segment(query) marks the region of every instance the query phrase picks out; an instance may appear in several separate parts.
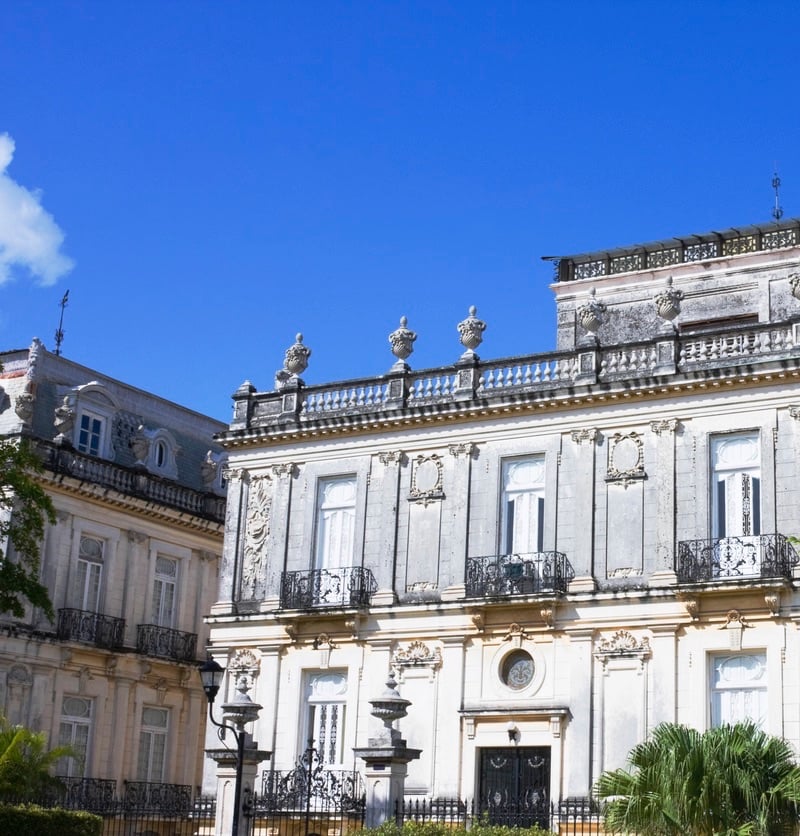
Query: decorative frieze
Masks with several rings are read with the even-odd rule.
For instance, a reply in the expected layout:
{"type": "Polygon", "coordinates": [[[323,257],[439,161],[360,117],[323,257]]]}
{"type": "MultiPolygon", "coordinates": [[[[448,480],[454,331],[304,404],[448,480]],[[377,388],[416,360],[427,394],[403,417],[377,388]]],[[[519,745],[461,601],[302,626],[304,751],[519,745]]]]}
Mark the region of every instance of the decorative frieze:
{"type": "Polygon", "coordinates": [[[651,650],[648,637],[638,639],[632,634],[625,630],[618,630],[610,636],[598,639],[594,653],[595,657],[605,669],[610,659],[619,658],[637,659],[642,667],[651,655],[651,650]]]}
{"type": "Polygon", "coordinates": [[[267,552],[267,541],[270,531],[272,499],[272,481],[269,476],[263,475],[252,478],[247,504],[244,545],[244,555],[240,591],[240,600],[258,600],[263,596],[265,584],[265,568],[267,552]]]}

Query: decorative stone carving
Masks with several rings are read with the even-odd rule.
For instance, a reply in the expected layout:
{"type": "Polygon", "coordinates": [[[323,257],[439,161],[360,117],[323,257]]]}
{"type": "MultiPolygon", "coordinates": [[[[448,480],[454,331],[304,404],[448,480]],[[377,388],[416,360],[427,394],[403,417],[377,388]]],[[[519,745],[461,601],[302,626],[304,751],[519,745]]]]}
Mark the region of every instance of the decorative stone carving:
{"type": "Polygon", "coordinates": [[[676,432],[679,421],[675,418],[671,418],[667,419],[663,419],[650,422],[650,429],[657,435],[676,432]]]}
{"type": "Polygon", "coordinates": [[[441,458],[436,453],[428,456],[420,454],[415,458],[409,499],[414,502],[426,506],[434,500],[440,500],[444,498],[443,487],[443,464],[441,458]]]}
{"type": "Polygon", "coordinates": [[[286,350],[284,360],[284,367],[276,373],[276,388],[281,389],[291,382],[303,383],[298,376],[306,370],[308,362],[312,350],[303,344],[303,337],[302,333],[297,333],[296,338],[296,342],[286,350]]]}
{"type": "Polygon", "coordinates": [[[127,538],[129,542],[137,544],[144,544],[147,540],[147,534],[133,530],[127,530],[127,538]]]}
{"type": "Polygon", "coordinates": [[[26,383],[24,391],[15,398],[14,407],[16,414],[25,425],[30,424],[33,416],[34,408],[34,403],[33,384],[29,379],[26,383]]]}
{"type": "Polygon", "coordinates": [[[455,458],[458,458],[463,455],[467,458],[472,455],[476,449],[476,445],[471,442],[464,442],[466,443],[449,445],[448,449],[450,454],[455,458]]]}
{"type": "Polygon", "coordinates": [[[597,438],[598,432],[595,428],[586,428],[579,430],[575,430],[571,432],[572,441],[579,445],[583,445],[585,443],[589,445],[593,444],[597,438]]]}
{"type": "Polygon", "coordinates": [[[647,478],[643,465],[643,443],[636,431],[626,434],[617,433],[610,438],[606,482],[620,482],[626,489],[632,481],[647,478]]]}
{"type": "Polygon", "coordinates": [[[684,599],[683,603],[685,607],[687,612],[692,619],[695,620],[699,617],[699,601],[695,598],[684,599]]]}
{"type": "Polygon", "coordinates": [[[767,593],[764,597],[765,603],[769,611],[772,616],[777,616],[780,611],[780,594],[776,592],[774,593],[767,593]]]}
{"type": "Polygon", "coordinates": [[[399,668],[428,666],[426,667],[437,668],[441,666],[442,662],[441,650],[438,647],[432,650],[425,644],[421,641],[413,641],[403,649],[397,649],[393,655],[393,665],[399,668]]]}
{"type": "Polygon", "coordinates": [[[38,364],[41,358],[42,353],[46,353],[46,349],[41,341],[38,337],[34,337],[28,351],[28,367],[26,373],[26,377],[32,381],[36,379],[38,375],[38,364]]]}
{"type": "Polygon", "coordinates": [[[135,464],[139,466],[146,466],[150,451],[151,441],[143,424],[139,424],[134,435],[130,441],[130,447],[136,460],[135,464]]]}
{"type": "Polygon", "coordinates": [[[607,311],[607,306],[603,303],[596,299],[596,289],[592,288],[590,291],[589,299],[585,302],[578,306],[577,311],[578,320],[582,326],[590,335],[595,336],[598,329],[605,321],[605,315],[607,311]]]}
{"type": "Polygon", "coordinates": [[[401,371],[408,368],[405,361],[413,351],[413,344],[417,338],[417,334],[413,331],[407,328],[407,318],[403,315],[400,320],[400,324],[399,328],[392,332],[388,338],[392,352],[397,360],[391,369],[401,371]]]}
{"type": "Polygon", "coordinates": [[[789,275],[789,283],[792,295],[796,298],[800,300],[800,272],[796,272],[789,275]]]}
{"type": "Polygon", "coordinates": [[[220,462],[212,450],[208,450],[204,459],[200,466],[201,478],[205,488],[210,489],[216,484],[217,476],[220,466],[220,462]]]}
{"type": "Polygon", "coordinates": [[[402,463],[404,455],[402,451],[398,450],[394,451],[386,451],[378,453],[378,460],[385,466],[400,464],[402,463]]]}
{"type": "Polygon", "coordinates": [[[609,637],[600,638],[597,643],[596,654],[613,655],[632,655],[644,653],[649,655],[650,651],[649,640],[646,636],[639,641],[636,637],[626,630],[618,630],[609,637]]]}
{"type": "Polygon", "coordinates": [[[666,320],[671,323],[677,316],[680,312],[680,303],[684,296],[683,292],[677,289],[673,288],[673,279],[671,276],[667,278],[666,288],[657,294],[653,299],[658,316],[666,320]]]}
{"type": "Polygon", "coordinates": [[[241,600],[258,600],[263,597],[265,586],[265,566],[267,551],[267,541],[270,531],[272,497],[271,492],[272,479],[265,475],[252,478],[247,507],[243,566],[240,593],[241,600]]]}
{"type": "Polygon", "coordinates": [[[260,664],[259,660],[251,650],[247,649],[240,649],[235,651],[231,660],[229,666],[232,671],[244,671],[254,675],[260,670],[260,664]]]}
{"type": "Polygon", "coordinates": [[[284,477],[293,475],[295,471],[295,465],[292,463],[284,463],[280,464],[272,465],[272,471],[275,476],[284,477]]]}
{"type": "Polygon", "coordinates": [[[556,609],[554,604],[553,606],[542,608],[540,612],[542,619],[548,628],[553,628],[555,621],[555,617],[556,609]]]}
{"type": "Polygon", "coordinates": [[[488,325],[484,322],[476,317],[477,309],[474,305],[469,308],[469,316],[457,325],[460,336],[460,341],[466,350],[461,357],[462,360],[469,359],[477,359],[474,351],[481,343],[483,339],[483,333],[488,325]]]}
{"type": "Polygon", "coordinates": [[[726,623],[719,628],[727,631],[730,649],[737,652],[742,649],[742,639],[744,630],[751,627],[746,621],[745,617],[737,610],[730,610],[727,614],[726,619],[726,623]]]}
{"type": "Polygon", "coordinates": [[[327,633],[320,633],[312,642],[314,649],[326,648],[331,649],[336,649],[338,646],[327,633]]]}
{"type": "Polygon", "coordinates": [[[522,642],[528,638],[526,630],[517,623],[511,623],[506,634],[503,638],[504,642],[509,641],[513,642],[516,647],[521,647],[522,642]]]}
{"type": "Polygon", "coordinates": [[[791,406],[788,408],[788,412],[791,418],[795,420],[800,420],[800,406],[791,406]]]}
{"type": "Polygon", "coordinates": [[[57,431],[55,441],[62,444],[66,443],[71,445],[71,438],[73,430],[75,417],[75,410],[72,404],[72,400],[70,395],[65,395],[61,403],[55,410],[54,426],[57,431]]]}

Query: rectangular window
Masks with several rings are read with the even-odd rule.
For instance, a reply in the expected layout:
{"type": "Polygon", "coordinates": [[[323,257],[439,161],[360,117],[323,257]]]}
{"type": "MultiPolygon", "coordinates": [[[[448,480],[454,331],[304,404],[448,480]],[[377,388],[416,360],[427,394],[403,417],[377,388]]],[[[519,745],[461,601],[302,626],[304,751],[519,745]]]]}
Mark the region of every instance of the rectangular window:
{"type": "Polygon", "coordinates": [[[537,456],[505,461],[502,468],[502,495],[500,549],[501,554],[525,554],[541,552],[544,546],[544,481],[545,469],[543,456],[537,456]]]}
{"type": "Polygon", "coordinates": [[[321,479],[318,485],[315,525],[315,561],[317,569],[337,569],[354,565],[356,480],[354,476],[321,479]]]}
{"type": "Polygon", "coordinates": [[[767,708],[767,673],[765,653],[752,653],[750,654],[722,655],[711,657],[711,723],[713,727],[750,720],[763,728],[766,722],[767,708]]]}
{"type": "Polygon", "coordinates": [[[102,443],[105,421],[102,417],[96,415],[88,412],[82,412],[79,421],[79,427],[77,447],[79,451],[95,456],[99,455],[102,449],[102,443]]]}
{"type": "Polygon", "coordinates": [[[166,760],[166,754],[169,714],[169,710],[153,707],[144,707],[142,713],[142,722],[139,741],[137,780],[160,783],[164,780],[166,760]]]}
{"type": "Polygon", "coordinates": [[[346,702],[348,684],[346,674],[342,672],[321,672],[308,675],[305,696],[306,709],[305,739],[300,742],[302,750],[306,748],[310,739],[319,756],[321,763],[328,767],[342,767],[344,758],[344,741],[346,702]]]}
{"type": "Polygon", "coordinates": [[[89,749],[93,704],[91,699],[72,696],[64,696],[62,702],[62,709],[59,730],[59,746],[70,746],[74,753],[71,757],[62,758],[57,767],[58,774],[65,777],[76,777],[80,778],[85,776],[89,749]]]}
{"type": "Polygon", "coordinates": [[[759,437],[757,433],[750,433],[719,437],[712,439],[713,492],[712,502],[713,508],[713,537],[730,537],[760,535],[760,460],[759,437]]]}
{"type": "Polygon", "coordinates": [[[71,586],[70,605],[74,608],[90,612],[99,612],[100,594],[105,543],[102,539],[86,535],[80,535],[79,550],[71,586]]]}
{"type": "Polygon", "coordinates": [[[152,601],[152,621],[154,625],[171,628],[174,624],[175,615],[176,589],[178,570],[178,561],[157,554],[152,601]]]}

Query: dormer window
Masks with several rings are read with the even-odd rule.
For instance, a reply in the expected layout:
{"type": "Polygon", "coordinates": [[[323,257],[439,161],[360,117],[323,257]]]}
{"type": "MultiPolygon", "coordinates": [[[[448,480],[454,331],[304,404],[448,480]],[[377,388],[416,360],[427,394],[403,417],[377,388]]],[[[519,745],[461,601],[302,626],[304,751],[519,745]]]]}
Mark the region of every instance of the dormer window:
{"type": "Polygon", "coordinates": [[[87,411],[83,411],[80,416],[80,420],[77,447],[79,451],[90,455],[97,456],[101,454],[103,440],[105,432],[105,418],[87,411]]]}
{"type": "Polygon", "coordinates": [[[116,404],[101,384],[93,382],[74,389],[76,418],[73,443],[78,451],[87,455],[105,458],[112,458],[114,453],[111,442],[111,431],[112,421],[117,409],[116,404]]]}
{"type": "Polygon", "coordinates": [[[145,431],[145,435],[150,439],[149,452],[146,464],[149,471],[168,478],[177,478],[178,473],[176,456],[178,449],[176,441],[168,431],[163,429],[152,431],[145,431]]]}
{"type": "Polygon", "coordinates": [[[162,440],[158,440],[154,447],[155,464],[158,469],[163,468],[166,462],[167,456],[167,450],[166,443],[162,440]]]}

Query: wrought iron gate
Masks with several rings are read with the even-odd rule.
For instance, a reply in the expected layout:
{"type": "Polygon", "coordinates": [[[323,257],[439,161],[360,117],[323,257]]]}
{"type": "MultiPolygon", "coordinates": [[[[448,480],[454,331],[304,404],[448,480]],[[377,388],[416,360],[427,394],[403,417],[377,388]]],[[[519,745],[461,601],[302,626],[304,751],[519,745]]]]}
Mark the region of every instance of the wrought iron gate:
{"type": "Polygon", "coordinates": [[[488,816],[490,823],[521,827],[529,827],[535,824],[548,829],[550,821],[550,778],[551,752],[549,747],[502,747],[480,749],[480,777],[479,796],[480,814],[488,816]]]}
{"type": "Polygon", "coordinates": [[[246,813],[250,819],[251,832],[262,832],[261,828],[271,828],[278,833],[293,836],[309,836],[343,834],[363,827],[365,811],[365,789],[360,774],[356,771],[332,770],[325,767],[316,749],[307,749],[294,769],[289,771],[273,771],[264,774],[261,793],[255,795],[246,813]]]}

